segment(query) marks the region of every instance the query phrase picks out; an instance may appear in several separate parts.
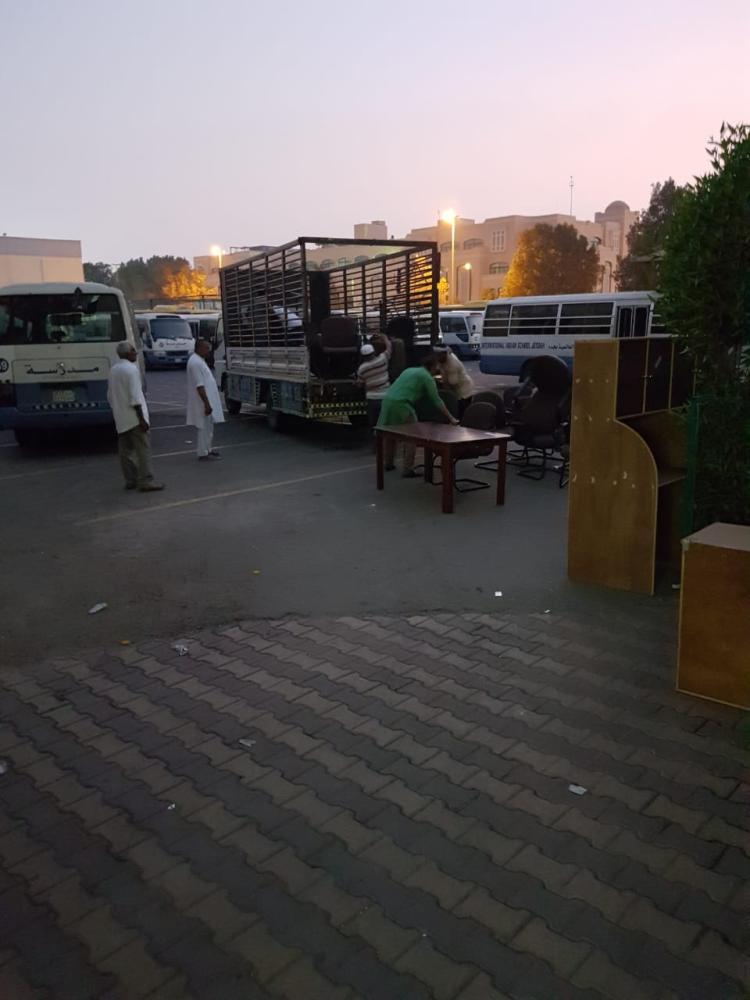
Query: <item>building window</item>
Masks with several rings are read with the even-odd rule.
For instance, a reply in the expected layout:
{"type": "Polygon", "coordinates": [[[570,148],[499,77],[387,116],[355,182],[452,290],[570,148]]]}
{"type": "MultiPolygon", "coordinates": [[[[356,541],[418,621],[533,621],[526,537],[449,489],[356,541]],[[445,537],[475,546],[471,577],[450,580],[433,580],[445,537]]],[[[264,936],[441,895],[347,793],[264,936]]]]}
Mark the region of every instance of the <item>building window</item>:
{"type": "Polygon", "coordinates": [[[506,240],[505,229],[492,231],[491,246],[492,251],[497,252],[503,252],[506,247],[506,240]]]}
{"type": "Polygon", "coordinates": [[[339,266],[343,266],[348,265],[349,261],[347,257],[340,257],[337,262],[339,266]]]}
{"type": "Polygon", "coordinates": [[[368,257],[364,255],[359,255],[354,258],[354,263],[362,263],[368,261],[368,257]]]}
{"type": "Polygon", "coordinates": [[[504,274],[508,272],[509,266],[508,264],[500,262],[492,262],[489,267],[489,273],[494,274],[504,274]]]}
{"type": "Polygon", "coordinates": [[[320,267],[323,269],[329,269],[335,266],[335,260],[328,258],[321,261],[320,267]]]}
{"type": "Polygon", "coordinates": [[[463,246],[463,250],[468,250],[483,246],[483,239],[474,238],[464,241],[463,246]]]}
{"type": "Polygon", "coordinates": [[[445,242],[441,244],[439,249],[441,253],[449,252],[451,249],[451,241],[445,242]]]}

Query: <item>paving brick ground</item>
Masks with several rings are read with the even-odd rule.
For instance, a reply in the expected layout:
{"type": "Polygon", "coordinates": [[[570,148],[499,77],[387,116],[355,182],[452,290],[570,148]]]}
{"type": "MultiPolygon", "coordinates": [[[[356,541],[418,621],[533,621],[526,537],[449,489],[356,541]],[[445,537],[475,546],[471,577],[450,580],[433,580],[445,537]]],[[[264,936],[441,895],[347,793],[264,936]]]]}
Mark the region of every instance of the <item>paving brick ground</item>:
{"type": "Polygon", "coordinates": [[[580,622],[575,617],[475,615],[255,622],[178,639],[190,650],[181,657],[170,642],[154,642],[40,665],[1,676],[0,754],[9,767],[0,780],[0,999],[38,998],[288,998],[292,1000],[496,1000],[500,998],[741,998],[748,988],[748,755],[743,751],[740,713],[672,693],[673,621],[660,605],[651,613],[580,622]]]}

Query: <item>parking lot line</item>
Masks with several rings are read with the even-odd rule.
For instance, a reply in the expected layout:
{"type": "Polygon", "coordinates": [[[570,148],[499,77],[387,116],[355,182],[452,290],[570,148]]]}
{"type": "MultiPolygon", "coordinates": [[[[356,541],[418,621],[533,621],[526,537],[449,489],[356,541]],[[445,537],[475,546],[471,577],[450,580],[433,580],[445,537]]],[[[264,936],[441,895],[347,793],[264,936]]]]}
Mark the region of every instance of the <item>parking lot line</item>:
{"type": "Polygon", "coordinates": [[[80,527],[134,517],[141,518],[148,514],[181,507],[192,505],[295,485],[373,468],[373,462],[292,479],[278,481],[197,497],[123,511],[76,522],[75,526],[80,527]]]}
{"type": "MultiPolygon", "coordinates": [[[[44,468],[32,471],[0,476],[0,482],[40,476],[73,469],[88,468],[93,467],[94,461],[88,461],[44,468]]],[[[153,453],[151,458],[162,458],[193,454],[195,453],[195,447],[183,450],[165,453],[153,453]]],[[[219,450],[226,450],[232,448],[239,448],[259,445],[265,443],[265,440],[240,443],[236,444],[218,445],[219,450]]]]}

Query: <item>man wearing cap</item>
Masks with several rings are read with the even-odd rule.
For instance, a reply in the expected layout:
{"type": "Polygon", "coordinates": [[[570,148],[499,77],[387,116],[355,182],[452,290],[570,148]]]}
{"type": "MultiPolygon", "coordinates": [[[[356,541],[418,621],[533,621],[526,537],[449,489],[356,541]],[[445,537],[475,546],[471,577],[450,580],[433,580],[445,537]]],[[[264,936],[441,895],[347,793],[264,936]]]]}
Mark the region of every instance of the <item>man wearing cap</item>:
{"type": "Polygon", "coordinates": [[[388,366],[388,355],[385,342],[379,338],[374,338],[372,343],[365,343],[360,350],[362,361],[357,370],[357,379],[364,386],[367,400],[368,418],[368,429],[371,435],[379,415],[381,402],[390,385],[388,366]]]}

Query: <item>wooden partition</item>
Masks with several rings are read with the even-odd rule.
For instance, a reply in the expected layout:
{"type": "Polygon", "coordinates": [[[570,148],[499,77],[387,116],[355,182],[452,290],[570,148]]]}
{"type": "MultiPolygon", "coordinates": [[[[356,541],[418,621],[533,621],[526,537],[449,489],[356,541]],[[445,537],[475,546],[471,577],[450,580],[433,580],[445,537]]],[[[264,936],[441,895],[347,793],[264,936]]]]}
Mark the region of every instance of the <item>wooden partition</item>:
{"type": "Polygon", "coordinates": [[[686,401],[692,389],[692,370],[671,338],[654,337],[619,340],[577,341],[575,348],[572,406],[568,549],[568,571],[570,580],[653,594],[658,564],[679,568],[679,516],[685,464],[685,437],[681,418],[674,411],[686,401]]]}
{"type": "Polygon", "coordinates": [[[684,539],[677,679],[677,690],[744,709],[750,709],[750,526],[715,523],[684,539]]]}

